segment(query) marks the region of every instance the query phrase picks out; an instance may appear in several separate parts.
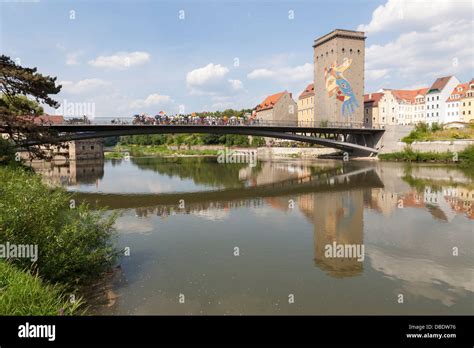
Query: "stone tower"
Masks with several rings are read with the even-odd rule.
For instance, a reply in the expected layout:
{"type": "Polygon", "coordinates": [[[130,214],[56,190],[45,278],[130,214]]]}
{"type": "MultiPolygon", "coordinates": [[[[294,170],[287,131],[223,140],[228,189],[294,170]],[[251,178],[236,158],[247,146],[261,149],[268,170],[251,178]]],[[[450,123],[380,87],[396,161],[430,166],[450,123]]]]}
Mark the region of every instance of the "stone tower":
{"type": "Polygon", "coordinates": [[[314,114],[316,123],[323,121],[342,123],[363,123],[363,109],[365,45],[365,36],[364,32],[337,29],[314,41],[314,81],[315,103],[314,114]]]}

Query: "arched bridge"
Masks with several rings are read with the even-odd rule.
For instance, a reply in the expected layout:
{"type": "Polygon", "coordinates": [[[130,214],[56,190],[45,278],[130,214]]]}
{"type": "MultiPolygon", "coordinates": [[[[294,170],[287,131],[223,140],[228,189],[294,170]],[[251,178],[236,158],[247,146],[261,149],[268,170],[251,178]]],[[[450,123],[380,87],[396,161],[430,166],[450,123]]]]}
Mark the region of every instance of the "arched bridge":
{"type": "Polygon", "coordinates": [[[173,124],[162,125],[98,124],[58,124],[42,126],[49,129],[58,132],[58,140],[65,141],[132,135],[159,134],[190,133],[202,133],[223,135],[228,134],[233,134],[268,137],[305,142],[346,151],[358,156],[365,156],[376,155],[378,151],[375,146],[383,133],[383,129],[355,127],[308,127],[281,125],[217,125],[173,124]]]}

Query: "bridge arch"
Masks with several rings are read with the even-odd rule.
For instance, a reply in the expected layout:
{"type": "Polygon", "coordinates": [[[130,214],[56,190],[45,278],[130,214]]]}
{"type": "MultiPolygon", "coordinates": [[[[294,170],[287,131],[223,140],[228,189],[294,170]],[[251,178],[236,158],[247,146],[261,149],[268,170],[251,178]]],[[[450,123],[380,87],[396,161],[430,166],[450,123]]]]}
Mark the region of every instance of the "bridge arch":
{"type": "MultiPolygon", "coordinates": [[[[47,128],[63,133],[58,138],[59,141],[67,141],[98,138],[132,135],[163,134],[181,134],[185,133],[216,134],[221,135],[230,134],[258,136],[298,141],[314,144],[345,151],[355,154],[368,156],[377,154],[378,152],[375,148],[346,141],[343,141],[315,136],[310,136],[294,133],[321,133],[325,130],[296,127],[273,127],[251,126],[216,126],[182,125],[103,125],[99,126],[93,125],[54,125],[47,128]]],[[[373,135],[372,130],[362,129],[355,129],[351,130],[346,130],[344,139],[347,139],[347,134],[373,135]]],[[[327,129],[328,133],[336,134],[338,130],[336,129],[327,129]]],[[[344,133],[342,129],[338,131],[344,133]]]]}

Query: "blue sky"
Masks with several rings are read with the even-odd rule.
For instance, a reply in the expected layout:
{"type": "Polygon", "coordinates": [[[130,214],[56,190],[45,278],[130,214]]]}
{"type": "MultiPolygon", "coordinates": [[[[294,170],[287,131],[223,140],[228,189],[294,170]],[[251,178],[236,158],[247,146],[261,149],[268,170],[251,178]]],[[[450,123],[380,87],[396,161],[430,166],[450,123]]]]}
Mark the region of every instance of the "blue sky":
{"type": "Polygon", "coordinates": [[[55,98],[62,103],[94,103],[96,117],[124,117],[143,112],[154,114],[161,110],[171,113],[199,111],[233,108],[252,108],[266,96],[287,89],[296,98],[312,79],[313,40],[336,28],[366,31],[366,93],[383,88],[414,88],[429,85],[439,76],[454,74],[463,82],[471,79],[473,74],[472,3],[468,0],[444,0],[398,1],[394,0],[324,1],[102,1],[10,1],[1,3],[1,52],[29,67],[36,66],[41,73],[57,76],[64,90],[55,98]]]}

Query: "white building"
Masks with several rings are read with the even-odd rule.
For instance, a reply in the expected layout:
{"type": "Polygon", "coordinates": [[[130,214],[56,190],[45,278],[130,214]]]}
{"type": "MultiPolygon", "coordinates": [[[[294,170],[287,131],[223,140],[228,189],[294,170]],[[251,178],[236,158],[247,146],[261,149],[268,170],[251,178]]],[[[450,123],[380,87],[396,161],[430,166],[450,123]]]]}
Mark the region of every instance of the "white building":
{"type": "Polygon", "coordinates": [[[429,88],[421,88],[414,90],[396,90],[384,89],[383,94],[378,103],[378,115],[380,124],[389,125],[407,125],[425,122],[425,95],[429,88]]]}
{"type": "Polygon", "coordinates": [[[425,116],[424,112],[425,108],[425,96],[429,88],[421,88],[414,90],[392,90],[392,94],[394,95],[397,100],[399,104],[399,111],[397,120],[397,124],[403,125],[407,125],[416,124],[421,122],[425,122],[425,116]]]}
{"type": "Polygon", "coordinates": [[[456,77],[452,76],[448,76],[446,77],[438,78],[429,89],[426,95],[425,101],[426,105],[425,112],[426,110],[426,122],[430,125],[436,122],[439,123],[446,123],[447,112],[447,108],[446,101],[455,87],[460,83],[456,77]]]}
{"type": "Polygon", "coordinates": [[[379,112],[379,118],[380,124],[385,125],[394,125],[398,124],[399,104],[397,98],[393,95],[392,90],[384,89],[383,91],[383,95],[380,100],[378,104],[379,112]]]}
{"type": "Polygon", "coordinates": [[[463,84],[458,84],[452,91],[450,95],[446,100],[446,110],[445,123],[452,122],[463,121],[463,118],[461,114],[460,108],[461,100],[464,96],[468,88],[468,82],[463,84]]]}

